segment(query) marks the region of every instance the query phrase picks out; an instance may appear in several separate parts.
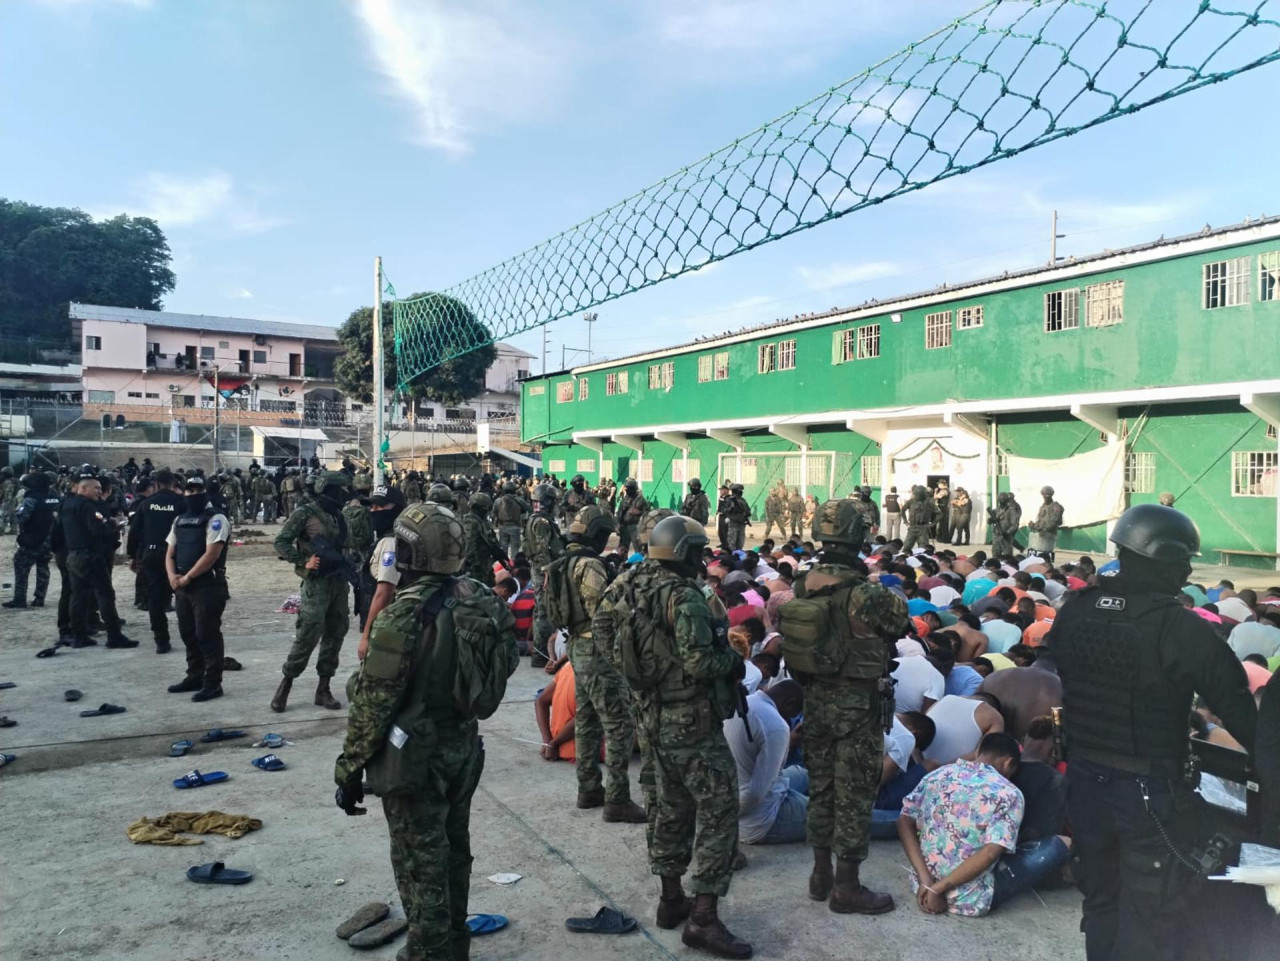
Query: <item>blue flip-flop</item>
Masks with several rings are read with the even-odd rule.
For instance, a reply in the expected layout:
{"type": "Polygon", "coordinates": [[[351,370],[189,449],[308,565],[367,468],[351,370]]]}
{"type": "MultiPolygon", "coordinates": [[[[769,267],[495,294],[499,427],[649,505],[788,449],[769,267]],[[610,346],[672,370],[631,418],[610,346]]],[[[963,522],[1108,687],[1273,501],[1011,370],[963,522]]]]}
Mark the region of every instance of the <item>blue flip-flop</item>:
{"type": "Polygon", "coordinates": [[[214,783],[225,781],[229,779],[229,775],[225,772],[218,771],[202,773],[197,770],[193,770],[183,777],[172,781],[175,788],[182,789],[194,788],[214,783]]]}
{"type": "Polygon", "coordinates": [[[283,736],[276,733],[268,733],[259,741],[260,745],[274,750],[282,747],[287,743],[283,736]]]}
{"type": "Polygon", "coordinates": [[[201,742],[210,743],[244,737],[247,732],[239,730],[212,729],[200,738],[201,742]]]}
{"type": "Polygon", "coordinates": [[[18,759],[18,756],[14,754],[6,754],[0,753],[0,767],[3,767],[13,763],[18,759]]]}
{"type": "Polygon", "coordinates": [[[509,924],[506,916],[495,914],[474,914],[467,917],[467,924],[471,935],[476,936],[493,933],[504,929],[509,924]]]}
{"type": "Polygon", "coordinates": [[[193,743],[189,738],[173,742],[168,756],[177,757],[181,757],[185,755],[189,749],[193,748],[193,743]]]}
{"type": "Polygon", "coordinates": [[[188,879],[196,883],[229,884],[242,884],[247,883],[253,879],[253,873],[245,871],[226,868],[224,862],[219,861],[191,867],[187,873],[188,879]]]}
{"type": "Polygon", "coordinates": [[[286,769],[286,764],[274,754],[269,754],[262,757],[251,760],[252,765],[264,771],[278,771],[286,769]]]}

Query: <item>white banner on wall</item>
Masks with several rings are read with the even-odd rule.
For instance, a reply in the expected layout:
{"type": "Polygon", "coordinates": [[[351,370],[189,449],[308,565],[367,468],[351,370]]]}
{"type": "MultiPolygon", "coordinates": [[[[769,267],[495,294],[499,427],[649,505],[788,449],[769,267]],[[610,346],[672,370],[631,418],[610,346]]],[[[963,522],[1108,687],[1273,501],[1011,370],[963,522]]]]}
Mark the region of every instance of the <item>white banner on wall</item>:
{"type": "Polygon", "coordinates": [[[1101,523],[1118,518],[1125,508],[1124,477],[1125,444],[1116,443],[1088,452],[1061,459],[1036,459],[1008,455],[1009,486],[1023,510],[1023,525],[1035,518],[1042,501],[1040,491],[1045,485],[1055,488],[1055,498],[1064,508],[1064,527],[1080,527],[1101,523]]]}

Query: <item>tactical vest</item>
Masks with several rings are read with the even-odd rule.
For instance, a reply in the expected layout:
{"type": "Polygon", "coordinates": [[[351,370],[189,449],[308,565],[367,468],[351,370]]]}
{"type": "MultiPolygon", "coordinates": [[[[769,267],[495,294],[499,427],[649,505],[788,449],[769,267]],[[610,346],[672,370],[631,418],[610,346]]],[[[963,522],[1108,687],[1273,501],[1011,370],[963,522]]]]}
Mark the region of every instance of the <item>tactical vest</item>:
{"type": "Polygon", "coordinates": [[[914,498],[908,502],[906,511],[909,526],[926,526],[932,522],[933,517],[932,502],[928,500],[918,500],[914,498]]]}
{"type": "Polygon", "coordinates": [[[60,518],[66,550],[70,553],[89,551],[96,547],[86,519],[83,515],[86,509],[92,506],[86,499],[77,494],[70,494],[63,503],[60,513],[60,518]]]}
{"type": "Polygon", "coordinates": [[[185,512],[186,506],[183,497],[174,491],[160,491],[144,500],[140,508],[143,513],[142,521],[143,525],[142,536],[144,549],[161,550],[165,549],[165,541],[177,517],[185,512]]]}
{"type": "Polygon", "coordinates": [[[512,495],[503,495],[498,498],[494,508],[496,520],[501,524],[505,525],[518,524],[523,513],[523,509],[517,498],[512,495]]]}
{"type": "MultiPolygon", "coordinates": [[[[207,548],[207,529],[212,519],[220,513],[214,506],[208,505],[199,514],[183,513],[173,523],[173,531],[177,543],[174,552],[174,567],[179,574],[185,574],[195,566],[207,548]]],[[[194,581],[198,583],[212,579],[225,579],[226,551],[225,545],[217,560],[209,570],[194,581]]]]}
{"type": "Polygon", "coordinates": [[[563,554],[565,545],[563,537],[548,514],[536,513],[530,517],[523,533],[524,549],[531,562],[538,566],[545,566],[563,554]],[[541,524],[546,524],[545,545],[535,531],[541,524]]]}
{"type": "MultiPolygon", "coordinates": [[[[298,509],[306,512],[308,516],[314,516],[320,519],[325,529],[323,535],[328,542],[328,547],[341,551],[347,549],[348,533],[346,521],[340,511],[337,515],[331,514],[316,502],[309,502],[298,509]]],[[[321,576],[318,571],[308,571],[305,567],[305,563],[315,552],[311,545],[310,538],[305,534],[305,521],[303,531],[299,536],[297,543],[303,556],[301,562],[295,566],[295,571],[300,577],[321,576]]]]}
{"type": "Polygon", "coordinates": [[[897,494],[889,494],[884,496],[883,501],[883,510],[887,513],[900,513],[899,499],[897,494]]]}
{"type": "Polygon", "coordinates": [[[30,549],[38,549],[49,541],[55,519],[61,500],[53,491],[47,491],[41,495],[31,491],[30,496],[36,501],[36,508],[26,517],[17,538],[18,546],[30,549]]]}
{"type": "Polygon", "coordinates": [[[740,524],[745,523],[749,520],[750,512],[749,507],[745,499],[737,495],[731,495],[727,503],[725,511],[726,517],[731,522],[740,524]]]}
{"type": "Polygon", "coordinates": [[[1068,751],[1080,756],[1090,752],[1127,757],[1182,761],[1188,753],[1187,717],[1194,693],[1191,685],[1169,676],[1161,660],[1160,638],[1176,628],[1176,618],[1196,616],[1183,610],[1175,599],[1157,594],[1113,595],[1104,586],[1086,589],[1064,606],[1055,621],[1053,649],[1063,686],[1068,751]]]}
{"type": "Polygon", "coordinates": [[[705,512],[709,505],[705,493],[699,492],[687,494],[682,504],[681,514],[697,519],[700,509],[705,512]]]}

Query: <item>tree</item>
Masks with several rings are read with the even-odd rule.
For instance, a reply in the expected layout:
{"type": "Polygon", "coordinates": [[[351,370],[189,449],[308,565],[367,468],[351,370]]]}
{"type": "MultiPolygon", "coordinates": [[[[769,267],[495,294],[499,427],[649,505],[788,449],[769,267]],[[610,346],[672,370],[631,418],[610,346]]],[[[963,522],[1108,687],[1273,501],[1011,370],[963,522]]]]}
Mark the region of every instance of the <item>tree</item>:
{"type": "MultiPolygon", "coordinates": [[[[451,405],[459,404],[483,392],[486,372],[498,356],[491,333],[461,301],[443,294],[412,294],[414,321],[410,342],[427,341],[446,354],[461,351],[458,355],[414,378],[408,389],[412,396],[451,405]]],[[[366,403],[373,401],[373,308],[363,307],[352,312],[336,335],[345,350],[335,363],[335,380],[345,393],[366,403]]],[[[397,388],[397,370],[391,319],[393,307],[391,302],[383,302],[385,376],[384,388],[391,392],[397,388]]]]}
{"type": "Polygon", "coordinates": [[[33,330],[46,346],[70,346],[69,302],[80,301],[112,306],[161,309],[163,296],[174,289],[177,280],[170,267],[171,254],[164,233],[154,219],[124,215],[98,221],[79,209],[44,207],[0,198],[0,346],[31,339],[33,330]]]}

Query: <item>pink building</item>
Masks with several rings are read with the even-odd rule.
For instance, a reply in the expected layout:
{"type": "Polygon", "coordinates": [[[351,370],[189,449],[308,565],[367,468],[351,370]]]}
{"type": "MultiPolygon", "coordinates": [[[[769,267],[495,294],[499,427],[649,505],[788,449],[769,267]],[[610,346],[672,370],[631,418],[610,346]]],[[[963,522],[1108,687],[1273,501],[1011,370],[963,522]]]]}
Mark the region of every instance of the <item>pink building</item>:
{"type": "Polygon", "coordinates": [[[236,410],[239,423],[280,424],[323,409],[329,418],[347,407],[345,397],[333,384],[333,365],[341,352],[335,328],[277,322],[81,304],[69,307],[74,330],[81,338],[83,398],[87,414],[124,414],[129,421],[166,422],[179,418],[196,423],[212,418],[216,392],[223,394],[222,410],[236,410]]]}

